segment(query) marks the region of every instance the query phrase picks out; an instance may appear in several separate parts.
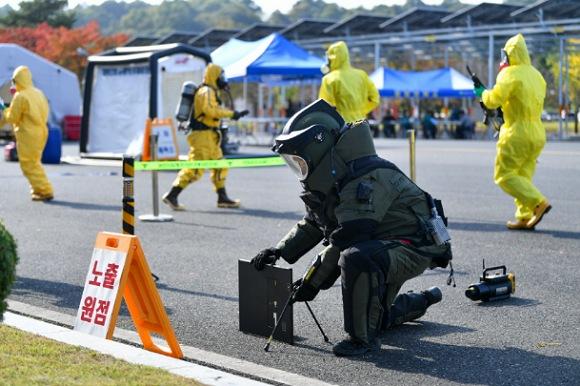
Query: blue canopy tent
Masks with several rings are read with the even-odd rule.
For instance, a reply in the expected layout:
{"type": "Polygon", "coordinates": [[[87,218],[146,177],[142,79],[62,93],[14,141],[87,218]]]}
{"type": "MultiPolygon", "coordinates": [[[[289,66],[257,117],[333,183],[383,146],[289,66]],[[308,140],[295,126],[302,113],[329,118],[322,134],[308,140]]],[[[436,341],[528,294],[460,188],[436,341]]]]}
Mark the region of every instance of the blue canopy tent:
{"type": "Polygon", "coordinates": [[[226,43],[215,50],[211,54],[213,62],[223,67],[228,81],[233,82],[248,81],[272,84],[287,81],[294,81],[298,79],[320,79],[322,75],[320,68],[324,63],[323,59],[310,54],[299,46],[289,41],[279,34],[275,33],[253,42],[248,42],[235,39],[231,39],[226,43]]]}
{"type": "Polygon", "coordinates": [[[263,38],[253,42],[248,42],[235,39],[231,39],[211,53],[212,61],[224,68],[225,75],[229,82],[243,82],[244,104],[247,99],[247,86],[248,82],[258,83],[258,94],[257,113],[258,117],[262,117],[265,109],[271,112],[273,105],[273,93],[271,87],[276,86],[281,86],[281,100],[285,100],[285,86],[298,85],[302,86],[310,84],[313,97],[317,90],[316,86],[322,77],[321,67],[325,63],[323,59],[310,54],[305,50],[277,33],[273,33],[263,38]],[[267,102],[264,105],[264,89],[266,85],[269,90],[267,102]]]}
{"type": "Polygon", "coordinates": [[[455,97],[473,97],[473,82],[468,78],[452,68],[444,68],[435,70],[421,71],[402,71],[381,67],[373,72],[370,77],[383,97],[416,97],[420,98],[455,97]]]}

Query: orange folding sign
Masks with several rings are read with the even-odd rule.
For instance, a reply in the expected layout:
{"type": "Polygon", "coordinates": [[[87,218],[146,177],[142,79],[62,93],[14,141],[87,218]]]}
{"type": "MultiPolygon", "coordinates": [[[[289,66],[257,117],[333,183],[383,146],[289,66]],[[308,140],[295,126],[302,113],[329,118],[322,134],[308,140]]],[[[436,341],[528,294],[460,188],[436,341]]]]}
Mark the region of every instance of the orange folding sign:
{"type": "Polygon", "coordinates": [[[112,339],[121,303],[121,298],[125,299],[129,312],[145,349],[154,352],[182,359],[183,355],[154,282],[138,237],[134,235],[100,232],[97,237],[75,324],[75,330],[108,339],[112,339]],[[154,343],[152,334],[156,334],[164,338],[168,344],[170,351],[160,348],[154,343]]]}

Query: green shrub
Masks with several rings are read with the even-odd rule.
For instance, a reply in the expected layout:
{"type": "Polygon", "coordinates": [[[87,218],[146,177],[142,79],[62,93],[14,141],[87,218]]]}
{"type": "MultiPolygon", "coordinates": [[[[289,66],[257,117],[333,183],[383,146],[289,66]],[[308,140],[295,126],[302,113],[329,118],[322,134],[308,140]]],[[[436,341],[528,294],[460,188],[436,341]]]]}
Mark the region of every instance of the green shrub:
{"type": "Polygon", "coordinates": [[[11,287],[15,279],[15,273],[18,260],[15,241],[2,222],[0,222],[0,321],[2,321],[4,312],[7,308],[7,304],[5,300],[10,292],[11,287]]]}

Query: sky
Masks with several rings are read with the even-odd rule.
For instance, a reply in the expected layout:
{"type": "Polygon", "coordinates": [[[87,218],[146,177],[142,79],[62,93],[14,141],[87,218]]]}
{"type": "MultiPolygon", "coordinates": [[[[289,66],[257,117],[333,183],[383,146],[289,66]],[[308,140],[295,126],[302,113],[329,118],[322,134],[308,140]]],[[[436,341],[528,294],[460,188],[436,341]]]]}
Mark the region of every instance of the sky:
{"type": "MultiPolygon", "coordinates": [[[[407,0],[324,0],[329,3],[335,3],[345,8],[355,8],[359,6],[362,6],[369,9],[381,4],[388,5],[403,5],[407,0]]],[[[254,0],[254,2],[260,6],[266,15],[270,15],[273,11],[279,10],[283,13],[287,13],[298,0],[287,0],[282,2],[269,0],[254,0]]],[[[102,3],[106,0],[68,0],[69,7],[73,8],[79,4],[92,5],[97,5],[102,3]]],[[[0,5],[9,4],[15,9],[22,0],[0,0],[0,5]]],[[[428,5],[437,5],[441,4],[443,0],[423,0],[424,3],[428,5]]],[[[477,4],[483,2],[482,0],[461,0],[462,3],[469,4],[477,4]]],[[[147,3],[152,4],[159,4],[164,0],[143,0],[147,3]]],[[[486,0],[486,2],[502,2],[499,0],[486,0]]]]}

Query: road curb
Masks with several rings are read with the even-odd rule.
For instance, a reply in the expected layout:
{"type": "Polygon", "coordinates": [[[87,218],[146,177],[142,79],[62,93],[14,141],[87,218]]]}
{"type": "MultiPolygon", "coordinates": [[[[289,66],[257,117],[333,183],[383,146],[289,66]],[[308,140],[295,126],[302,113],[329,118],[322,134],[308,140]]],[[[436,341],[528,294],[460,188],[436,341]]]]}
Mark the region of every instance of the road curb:
{"type": "Polygon", "coordinates": [[[262,386],[266,384],[182,360],[151,352],[119,342],[100,338],[79,332],[57,325],[12,312],[6,312],[3,324],[66,344],[83,347],[95,351],[135,364],[155,367],[183,377],[190,378],[207,385],[224,386],[262,386]]]}
{"type": "MultiPolygon", "coordinates": [[[[204,366],[210,369],[253,382],[252,386],[264,383],[278,385],[307,386],[331,386],[331,384],[312,378],[264,366],[247,361],[203,350],[190,346],[181,346],[186,362],[200,366],[204,366]]],[[[30,305],[8,299],[8,310],[12,313],[58,325],[69,330],[74,326],[74,316],[30,305]]],[[[116,327],[114,335],[115,343],[126,343],[143,352],[149,352],[141,349],[142,343],[139,336],[136,332],[123,329],[116,327]]],[[[210,385],[229,385],[226,383],[208,383],[208,381],[197,378],[200,382],[210,385]]],[[[153,338],[154,342],[162,347],[167,343],[160,339],[153,338]]],[[[81,335],[102,341],[106,340],[83,334],[81,335]]],[[[167,358],[165,355],[154,354],[167,358]]],[[[235,385],[245,385],[236,382],[235,385]]]]}

